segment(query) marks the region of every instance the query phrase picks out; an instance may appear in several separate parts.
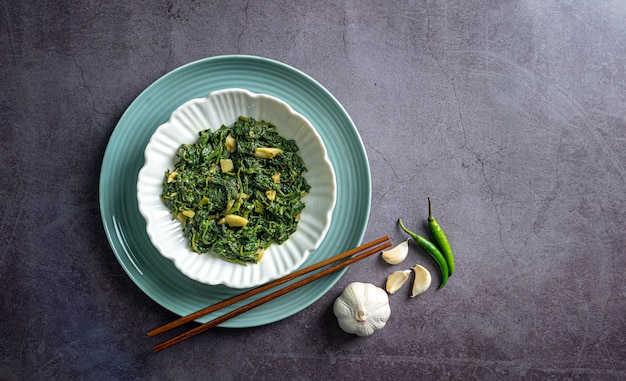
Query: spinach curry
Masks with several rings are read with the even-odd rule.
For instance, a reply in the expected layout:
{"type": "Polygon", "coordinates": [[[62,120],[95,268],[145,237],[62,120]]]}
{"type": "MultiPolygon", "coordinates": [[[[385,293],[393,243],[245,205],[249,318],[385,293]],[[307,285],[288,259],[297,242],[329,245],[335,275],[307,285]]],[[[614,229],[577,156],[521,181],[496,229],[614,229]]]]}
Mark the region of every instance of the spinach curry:
{"type": "Polygon", "coordinates": [[[273,124],[247,117],[240,116],[233,126],[222,125],[217,131],[203,130],[195,143],[180,145],[177,155],[179,160],[174,169],[166,171],[161,198],[172,214],[182,222],[183,232],[191,249],[200,254],[212,252],[229,261],[245,264],[258,263],[271,243],[282,243],[295,231],[304,205],[302,199],[311,188],[302,174],[307,170],[304,161],[297,153],[298,148],[295,142],[281,137],[273,124]]]}

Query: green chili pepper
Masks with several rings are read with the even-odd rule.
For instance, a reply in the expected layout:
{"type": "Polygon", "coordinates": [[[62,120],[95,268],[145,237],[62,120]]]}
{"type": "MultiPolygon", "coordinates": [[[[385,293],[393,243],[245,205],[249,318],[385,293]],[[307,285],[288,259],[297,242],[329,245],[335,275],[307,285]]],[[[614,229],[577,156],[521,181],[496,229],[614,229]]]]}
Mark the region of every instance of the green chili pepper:
{"type": "Polygon", "coordinates": [[[428,196],[429,213],[428,218],[429,227],[434,239],[437,244],[447,263],[449,271],[449,276],[453,276],[452,275],[455,269],[454,259],[450,244],[443,230],[437,220],[432,216],[431,200],[428,196]]]}
{"type": "Polygon", "coordinates": [[[403,223],[401,218],[398,221],[401,228],[409,235],[423,248],[433,257],[437,263],[439,267],[441,274],[441,282],[439,288],[443,288],[447,282],[449,274],[449,271],[447,263],[444,257],[437,247],[431,242],[425,238],[407,229],[403,223]]]}

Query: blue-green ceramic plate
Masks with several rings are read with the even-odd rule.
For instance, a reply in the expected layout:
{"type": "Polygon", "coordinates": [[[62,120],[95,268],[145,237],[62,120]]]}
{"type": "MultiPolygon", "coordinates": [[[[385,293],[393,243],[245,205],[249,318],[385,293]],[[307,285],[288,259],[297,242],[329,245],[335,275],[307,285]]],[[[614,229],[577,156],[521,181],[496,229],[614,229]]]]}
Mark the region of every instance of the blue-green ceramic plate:
{"type": "MultiPolygon", "coordinates": [[[[309,120],[321,136],[336,174],[337,198],[330,228],[319,248],[311,254],[301,267],[305,267],[360,245],[367,225],[371,202],[371,176],[365,150],[358,132],[349,116],[337,100],[320,84],[304,73],[280,62],[254,56],[230,55],[207,58],[193,62],[178,68],[158,79],[136,98],[124,113],[112,134],[104,156],[99,185],[100,207],[105,231],[113,251],[125,271],[141,290],[163,307],[182,316],[238,294],[241,290],[203,284],[188,278],[154,248],[147,235],[145,222],[138,209],[136,194],[138,173],[144,162],[144,150],[155,129],[167,120],[173,111],[188,100],[205,96],[213,91],[226,88],[242,88],[257,93],[269,94],[282,100],[309,120]]],[[[236,328],[251,327],[275,322],[299,312],[323,296],[343,276],[344,270],[330,275],[225,322],[222,326],[236,328]]],[[[206,322],[239,306],[235,305],[199,319],[198,322],[206,322]]]]}

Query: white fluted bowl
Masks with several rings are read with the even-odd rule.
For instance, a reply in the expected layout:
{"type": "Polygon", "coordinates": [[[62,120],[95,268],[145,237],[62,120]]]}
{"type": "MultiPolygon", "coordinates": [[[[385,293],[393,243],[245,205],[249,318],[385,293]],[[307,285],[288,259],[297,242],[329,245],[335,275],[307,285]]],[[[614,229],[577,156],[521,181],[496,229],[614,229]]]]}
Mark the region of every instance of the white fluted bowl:
{"type": "Polygon", "coordinates": [[[206,97],[191,100],[183,104],[171,114],[169,121],[158,127],[152,136],[145,150],[145,163],[138,174],[137,193],[139,209],[146,221],[147,232],[153,244],[162,255],[172,260],[177,268],[188,277],[202,283],[213,285],[222,284],[232,288],[247,288],[257,286],[287,274],[298,268],[321,243],[329,228],[336,198],[335,174],[326,152],[322,139],[309,121],[280,99],[264,94],[255,94],[243,89],[226,89],[213,92],[206,97]],[[179,145],[193,143],[197,140],[199,131],[207,129],[215,130],[224,125],[230,126],[242,115],[274,124],[278,133],[285,138],[295,140],[308,171],[303,174],[311,187],[310,192],[302,199],[305,204],[297,229],[286,241],[279,245],[275,243],[269,247],[260,263],[245,265],[232,263],[211,254],[198,255],[187,246],[187,238],[183,235],[181,222],[172,219],[170,212],[160,199],[165,171],[174,168],[179,145]]]}

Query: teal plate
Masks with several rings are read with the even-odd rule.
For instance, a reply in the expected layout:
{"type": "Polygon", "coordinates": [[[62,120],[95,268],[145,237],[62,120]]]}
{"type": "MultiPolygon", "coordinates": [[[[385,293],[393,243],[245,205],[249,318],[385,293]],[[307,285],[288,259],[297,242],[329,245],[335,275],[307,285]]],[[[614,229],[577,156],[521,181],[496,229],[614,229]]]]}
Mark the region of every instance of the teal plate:
{"type": "MultiPolygon", "coordinates": [[[[252,56],[230,55],[202,59],[177,68],[154,82],[133,101],[119,121],[111,136],[103,158],[99,187],[100,207],[104,228],[112,249],[125,272],[143,292],[166,309],[183,316],[242,292],[242,290],[203,284],[185,277],[174,265],[154,248],[146,232],[145,222],[138,209],[136,194],[138,173],[144,162],[144,150],[151,136],[158,126],[167,121],[171,113],[180,105],[191,99],[202,97],[213,91],[226,88],[242,88],[257,93],[269,94],[283,100],[309,120],[321,136],[336,174],[337,198],[329,231],[318,249],[313,252],[301,267],[305,267],[360,245],[366,229],[371,205],[371,175],[365,150],[357,130],[348,114],[332,94],[312,78],[297,69],[273,60],[252,56]]],[[[302,310],[323,296],[344,274],[342,270],[307,285],[223,323],[222,327],[241,328],[257,326],[282,320],[302,310]]],[[[239,306],[235,305],[198,319],[197,322],[206,322],[239,306]]]]}

